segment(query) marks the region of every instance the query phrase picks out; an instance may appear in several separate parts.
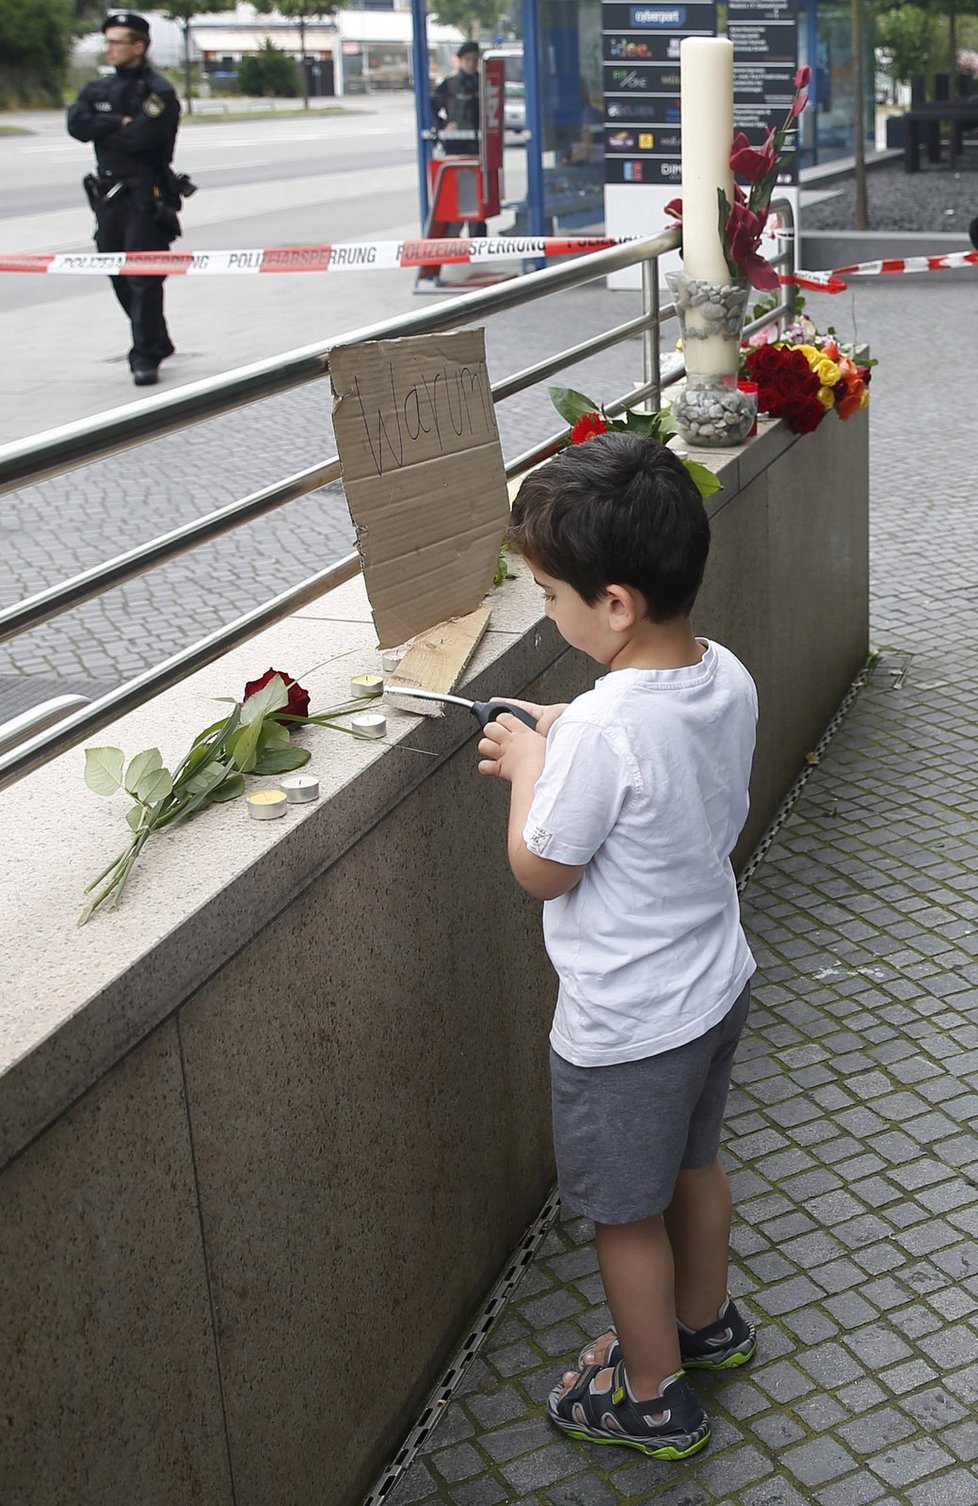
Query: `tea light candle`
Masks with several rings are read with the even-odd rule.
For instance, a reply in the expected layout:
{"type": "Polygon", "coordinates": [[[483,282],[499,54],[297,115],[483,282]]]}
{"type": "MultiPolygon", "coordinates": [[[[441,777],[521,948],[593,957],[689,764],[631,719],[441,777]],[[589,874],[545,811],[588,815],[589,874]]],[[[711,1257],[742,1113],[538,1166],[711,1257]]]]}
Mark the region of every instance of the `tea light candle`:
{"type": "Polygon", "coordinates": [[[397,669],[408,650],[408,645],[404,645],[385,650],[382,654],[382,668],[385,673],[392,673],[397,669]]]}
{"type": "Polygon", "coordinates": [[[278,789],[264,789],[253,792],[247,796],[247,803],[249,814],[253,819],[264,820],[279,818],[285,814],[287,805],[287,798],[284,792],[278,789]]]}
{"type": "Polygon", "coordinates": [[[351,679],[351,693],[353,697],[380,696],[383,691],[383,677],[377,674],[364,673],[355,675],[351,679]]]}
{"type": "Polygon", "coordinates": [[[288,803],[305,803],[318,799],[320,794],[319,780],[312,774],[290,774],[281,777],[279,781],[279,788],[284,792],[288,803]]]}
{"type": "Polygon", "coordinates": [[[351,726],[357,736],[372,739],[379,739],[386,736],[387,728],[386,716],[378,712],[365,712],[352,716],[351,721],[351,726]]]}

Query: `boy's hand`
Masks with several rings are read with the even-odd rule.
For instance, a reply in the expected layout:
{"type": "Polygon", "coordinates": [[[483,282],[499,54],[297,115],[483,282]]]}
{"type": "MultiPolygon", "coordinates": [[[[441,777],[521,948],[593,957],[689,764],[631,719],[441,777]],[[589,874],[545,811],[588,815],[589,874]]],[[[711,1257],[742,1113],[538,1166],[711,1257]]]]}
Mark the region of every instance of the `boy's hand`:
{"type": "Polygon", "coordinates": [[[504,699],[509,703],[520,707],[528,711],[535,719],[537,723],[536,731],[543,736],[547,734],[555,722],[567,707],[568,703],[558,703],[550,706],[534,703],[511,696],[505,697],[490,697],[490,702],[504,699]]]}
{"type": "MultiPolygon", "coordinates": [[[[525,776],[534,783],[543,768],[546,747],[545,738],[538,730],[531,729],[509,713],[501,713],[499,720],[487,724],[478,745],[479,758],[478,773],[501,778],[511,783],[525,776]]],[[[513,702],[535,714],[550,708],[536,707],[529,702],[513,702]]]]}

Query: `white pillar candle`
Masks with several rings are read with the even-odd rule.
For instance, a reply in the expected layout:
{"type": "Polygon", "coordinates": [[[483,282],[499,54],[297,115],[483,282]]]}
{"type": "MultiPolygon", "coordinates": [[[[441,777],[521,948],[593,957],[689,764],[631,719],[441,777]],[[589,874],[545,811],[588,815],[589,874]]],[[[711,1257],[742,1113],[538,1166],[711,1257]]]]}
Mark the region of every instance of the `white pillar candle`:
{"type": "Polygon", "coordinates": [[[688,37],[681,42],[681,145],[683,252],[684,269],[690,277],[716,283],[727,283],[730,277],[719,234],[718,189],[723,188],[729,201],[733,201],[733,176],[729,161],[733,138],[733,44],[726,38],[688,37]]]}

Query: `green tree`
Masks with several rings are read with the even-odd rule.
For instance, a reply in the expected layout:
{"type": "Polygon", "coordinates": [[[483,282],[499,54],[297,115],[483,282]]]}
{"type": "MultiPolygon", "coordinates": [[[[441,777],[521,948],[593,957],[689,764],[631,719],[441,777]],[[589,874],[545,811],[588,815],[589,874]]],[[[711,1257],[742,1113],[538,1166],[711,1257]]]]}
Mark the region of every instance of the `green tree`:
{"type": "Polygon", "coordinates": [[[439,24],[457,27],[467,38],[475,39],[480,29],[487,29],[495,33],[499,28],[500,17],[505,14],[506,5],[498,0],[429,0],[429,13],[439,24]]]}
{"type": "Polygon", "coordinates": [[[42,101],[53,106],[61,106],[63,85],[71,48],[74,15],[71,0],[0,0],[0,106],[42,101]]]}
{"type": "MultiPolygon", "coordinates": [[[[948,71],[951,98],[957,95],[958,22],[962,18],[978,15],[978,0],[919,0],[913,5],[902,4],[897,0],[876,0],[879,25],[885,26],[887,16],[898,10],[919,11],[931,21],[934,36],[944,43],[943,48],[935,40],[929,62],[940,64],[940,69],[948,71]]],[[[919,62],[912,72],[921,72],[926,70],[919,62]]]]}
{"type": "Polygon", "coordinates": [[[930,73],[935,42],[935,25],[933,16],[917,4],[900,4],[893,9],[882,9],[876,20],[876,41],[889,54],[888,71],[894,82],[908,84],[913,73],[930,73]]]}
{"type": "Polygon", "coordinates": [[[309,109],[308,84],[305,64],[306,50],[305,33],[308,20],[332,17],[348,0],[331,0],[327,3],[313,3],[309,0],[254,0],[255,10],[263,14],[275,13],[297,21],[300,38],[300,67],[303,107],[309,109]]]}
{"type": "Polygon", "coordinates": [[[191,24],[194,16],[200,14],[208,14],[235,8],[236,0],[170,0],[164,12],[168,19],[179,22],[183,30],[184,53],[185,95],[188,114],[192,114],[192,73],[190,53],[191,24]]]}
{"type": "Polygon", "coordinates": [[[295,97],[300,93],[299,69],[294,59],[267,38],[258,53],[241,59],[238,69],[238,82],[243,94],[250,95],[280,97],[295,97]]]}

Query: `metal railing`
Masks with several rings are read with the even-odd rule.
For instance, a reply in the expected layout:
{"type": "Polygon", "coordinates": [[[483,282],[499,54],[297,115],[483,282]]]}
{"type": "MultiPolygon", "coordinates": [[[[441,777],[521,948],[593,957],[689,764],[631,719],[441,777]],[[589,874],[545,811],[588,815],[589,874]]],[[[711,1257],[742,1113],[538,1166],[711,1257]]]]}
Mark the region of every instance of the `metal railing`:
{"type": "MultiPolygon", "coordinates": [[[[292,390],[328,375],[330,350],[349,344],[445,331],[471,324],[639,264],[642,271],[643,313],[493,384],[493,402],[500,402],[573,365],[639,334],[643,340],[643,381],[604,407],[611,416],[637,404],[659,408],[663,389],[685,375],[680,357],[661,369],[660,326],[675,315],[675,306],[659,304],[658,257],[678,248],[681,233],[672,229],[657,236],[593,253],[415,313],[351,331],[338,340],[315,344],[0,447],[0,494],[50,478],[259,400],[292,390]]],[[[40,732],[26,721],[0,727],[0,790],[157,695],[242,642],[360,572],[359,556],[353,552],[317,573],[40,732]],[[23,732],[27,740],[9,746],[23,732]]],[[[340,458],[333,456],[34,595],[0,612],[0,643],[22,633],[199,546],[340,478],[340,458]]],[[[565,429],[505,463],[509,478],[548,458],[563,444],[565,429]]],[[[794,303],[790,290],[785,299],[746,327],[747,332],[790,315],[794,303]]],[[[775,264],[788,264],[793,231],[787,202],[775,205],[786,228],[775,264]]]]}

